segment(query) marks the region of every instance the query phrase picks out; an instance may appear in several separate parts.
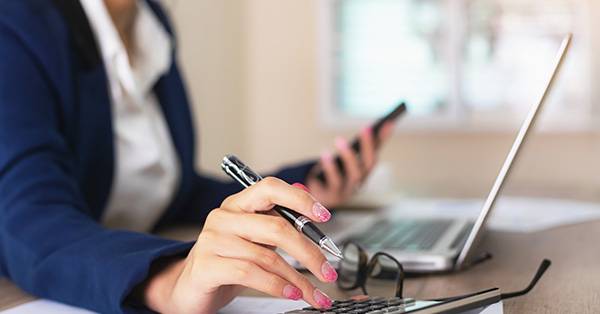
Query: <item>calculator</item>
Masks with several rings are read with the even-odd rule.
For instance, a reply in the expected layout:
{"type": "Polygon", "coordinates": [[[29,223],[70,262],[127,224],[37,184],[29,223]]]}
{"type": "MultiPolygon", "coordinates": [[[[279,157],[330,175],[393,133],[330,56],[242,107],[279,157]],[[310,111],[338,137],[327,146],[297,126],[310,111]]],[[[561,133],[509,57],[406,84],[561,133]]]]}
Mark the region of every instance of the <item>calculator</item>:
{"type": "Polygon", "coordinates": [[[285,312],[285,314],[336,314],[340,313],[353,314],[393,314],[416,313],[420,314],[439,313],[478,313],[489,305],[499,302],[501,298],[500,290],[496,287],[488,290],[465,296],[440,300],[416,300],[411,298],[358,296],[347,300],[342,300],[334,301],[331,308],[327,309],[317,309],[313,307],[308,307],[296,310],[285,312]]]}

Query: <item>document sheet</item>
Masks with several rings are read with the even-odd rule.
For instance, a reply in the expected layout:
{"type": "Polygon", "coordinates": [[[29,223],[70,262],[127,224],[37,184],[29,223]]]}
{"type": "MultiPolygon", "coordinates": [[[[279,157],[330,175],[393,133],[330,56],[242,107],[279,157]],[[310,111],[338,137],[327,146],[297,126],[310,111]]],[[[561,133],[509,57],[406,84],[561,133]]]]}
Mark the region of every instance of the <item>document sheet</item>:
{"type": "MultiPolygon", "coordinates": [[[[218,312],[218,314],[269,314],[282,313],[308,306],[302,301],[293,301],[281,299],[257,297],[238,297],[230,304],[218,312]]],[[[47,300],[36,300],[1,312],[1,314],[34,314],[38,313],[42,314],[93,314],[94,312],[47,300]]],[[[480,310],[469,311],[467,314],[503,314],[503,302],[499,302],[480,310]]]]}

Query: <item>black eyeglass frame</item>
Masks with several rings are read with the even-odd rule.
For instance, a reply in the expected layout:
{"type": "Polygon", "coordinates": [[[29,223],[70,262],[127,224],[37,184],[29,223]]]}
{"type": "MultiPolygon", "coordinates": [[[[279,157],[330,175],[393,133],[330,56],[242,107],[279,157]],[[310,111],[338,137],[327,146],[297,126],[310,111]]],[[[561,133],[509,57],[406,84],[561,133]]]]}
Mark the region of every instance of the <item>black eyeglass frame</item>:
{"type": "MultiPolygon", "coordinates": [[[[398,267],[398,272],[396,279],[395,296],[403,299],[403,285],[406,275],[401,263],[395,258],[389,254],[384,252],[377,252],[369,259],[365,250],[358,244],[349,240],[343,245],[342,253],[344,253],[348,245],[353,245],[358,249],[359,261],[355,284],[344,286],[341,281],[338,281],[338,287],[343,290],[353,290],[360,287],[363,293],[367,295],[366,283],[369,275],[373,270],[380,256],[385,256],[394,262],[398,267]]],[[[524,289],[512,292],[501,294],[501,299],[504,300],[525,295],[531,291],[536,286],[538,282],[551,265],[550,259],[543,259],[533,277],[529,283],[524,289]]],[[[479,292],[456,296],[434,299],[428,301],[448,301],[467,297],[481,293],[479,292]]],[[[481,260],[483,261],[492,257],[488,254],[481,260]]],[[[340,270],[342,263],[338,266],[339,273],[343,273],[340,270]]]]}
{"type": "MultiPolygon", "coordinates": [[[[348,291],[360,288],[365,295],[369,295],[366,287],[369,276],[377,265],[380,257],[384,256],[394,262],[397,267],[397,274],[395,279],[396,283],[395,292],[395,297],[403,298],[403,286],[406,275],[402,265],[398,260],[388,253],[382,252],[376,252],[369,260],[369,257],[365,250],[358,244],[349,240],[348,242],[344,243],[342,250],[342,255],[350,244],[354,246],[358,249],[358,268],[355,282],[352,284],[347,286],[343,285],[342,281],[338,279],[338,286],[340,289],[348,291]]],[[[342,273],[341,269],[342,261],[338,266],[338,273],[342,273]]]]}

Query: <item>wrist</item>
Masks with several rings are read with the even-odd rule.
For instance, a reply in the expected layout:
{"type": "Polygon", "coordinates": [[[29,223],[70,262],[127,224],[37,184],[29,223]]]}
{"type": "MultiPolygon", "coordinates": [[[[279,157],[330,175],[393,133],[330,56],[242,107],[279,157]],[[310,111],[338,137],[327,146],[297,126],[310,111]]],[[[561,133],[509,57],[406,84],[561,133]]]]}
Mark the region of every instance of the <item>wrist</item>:
{"type": "Polygon", "coordinates": [[[161,313],[171,313],[173,308],[172,293],[179,277],[182,272],[185,265],[185,257],[175,257],[161,261],[152,267],[150,274],[141,289],[142,296],[144,304],[151,310],[161,313]]]}

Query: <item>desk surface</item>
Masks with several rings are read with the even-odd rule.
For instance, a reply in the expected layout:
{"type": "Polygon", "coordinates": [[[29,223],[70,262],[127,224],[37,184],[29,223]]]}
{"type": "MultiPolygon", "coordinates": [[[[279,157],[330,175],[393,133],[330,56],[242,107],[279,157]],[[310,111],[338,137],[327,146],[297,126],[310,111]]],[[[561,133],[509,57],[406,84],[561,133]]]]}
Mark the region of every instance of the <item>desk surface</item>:
{"type": "MultiPolygon", "coordinates": [[[[419,298],[434,298],[471,292],[496,286],[505,291],[519,290],[527,285],[543,258],[550,258],[553,264],[534,290],[525,296],[505,301],[505,313],[597,313],[600,309],[600,251],[598,243],[600,239],[600,220],[576,225],[563,227],[532,234],[520,234],[489,232],[480,247],[493,254],[494,258],[469,270],[459,273],[408,279],[405,284],[405,296],[419,298]]],[[[5,280],[0,279],[0,310],[12,307],[33,299],[5,280]]],[[[183,239],[193,238],[197,230],[189,229],[180,229],[176,231],[167,232],[165,236],[183,239]]],[[[316,283],[320,288],[334,298],[343,298],[348,296],[331,285],[316,283]]],[[[260,295],[249,291],[246,295],[260,295]]]]}

